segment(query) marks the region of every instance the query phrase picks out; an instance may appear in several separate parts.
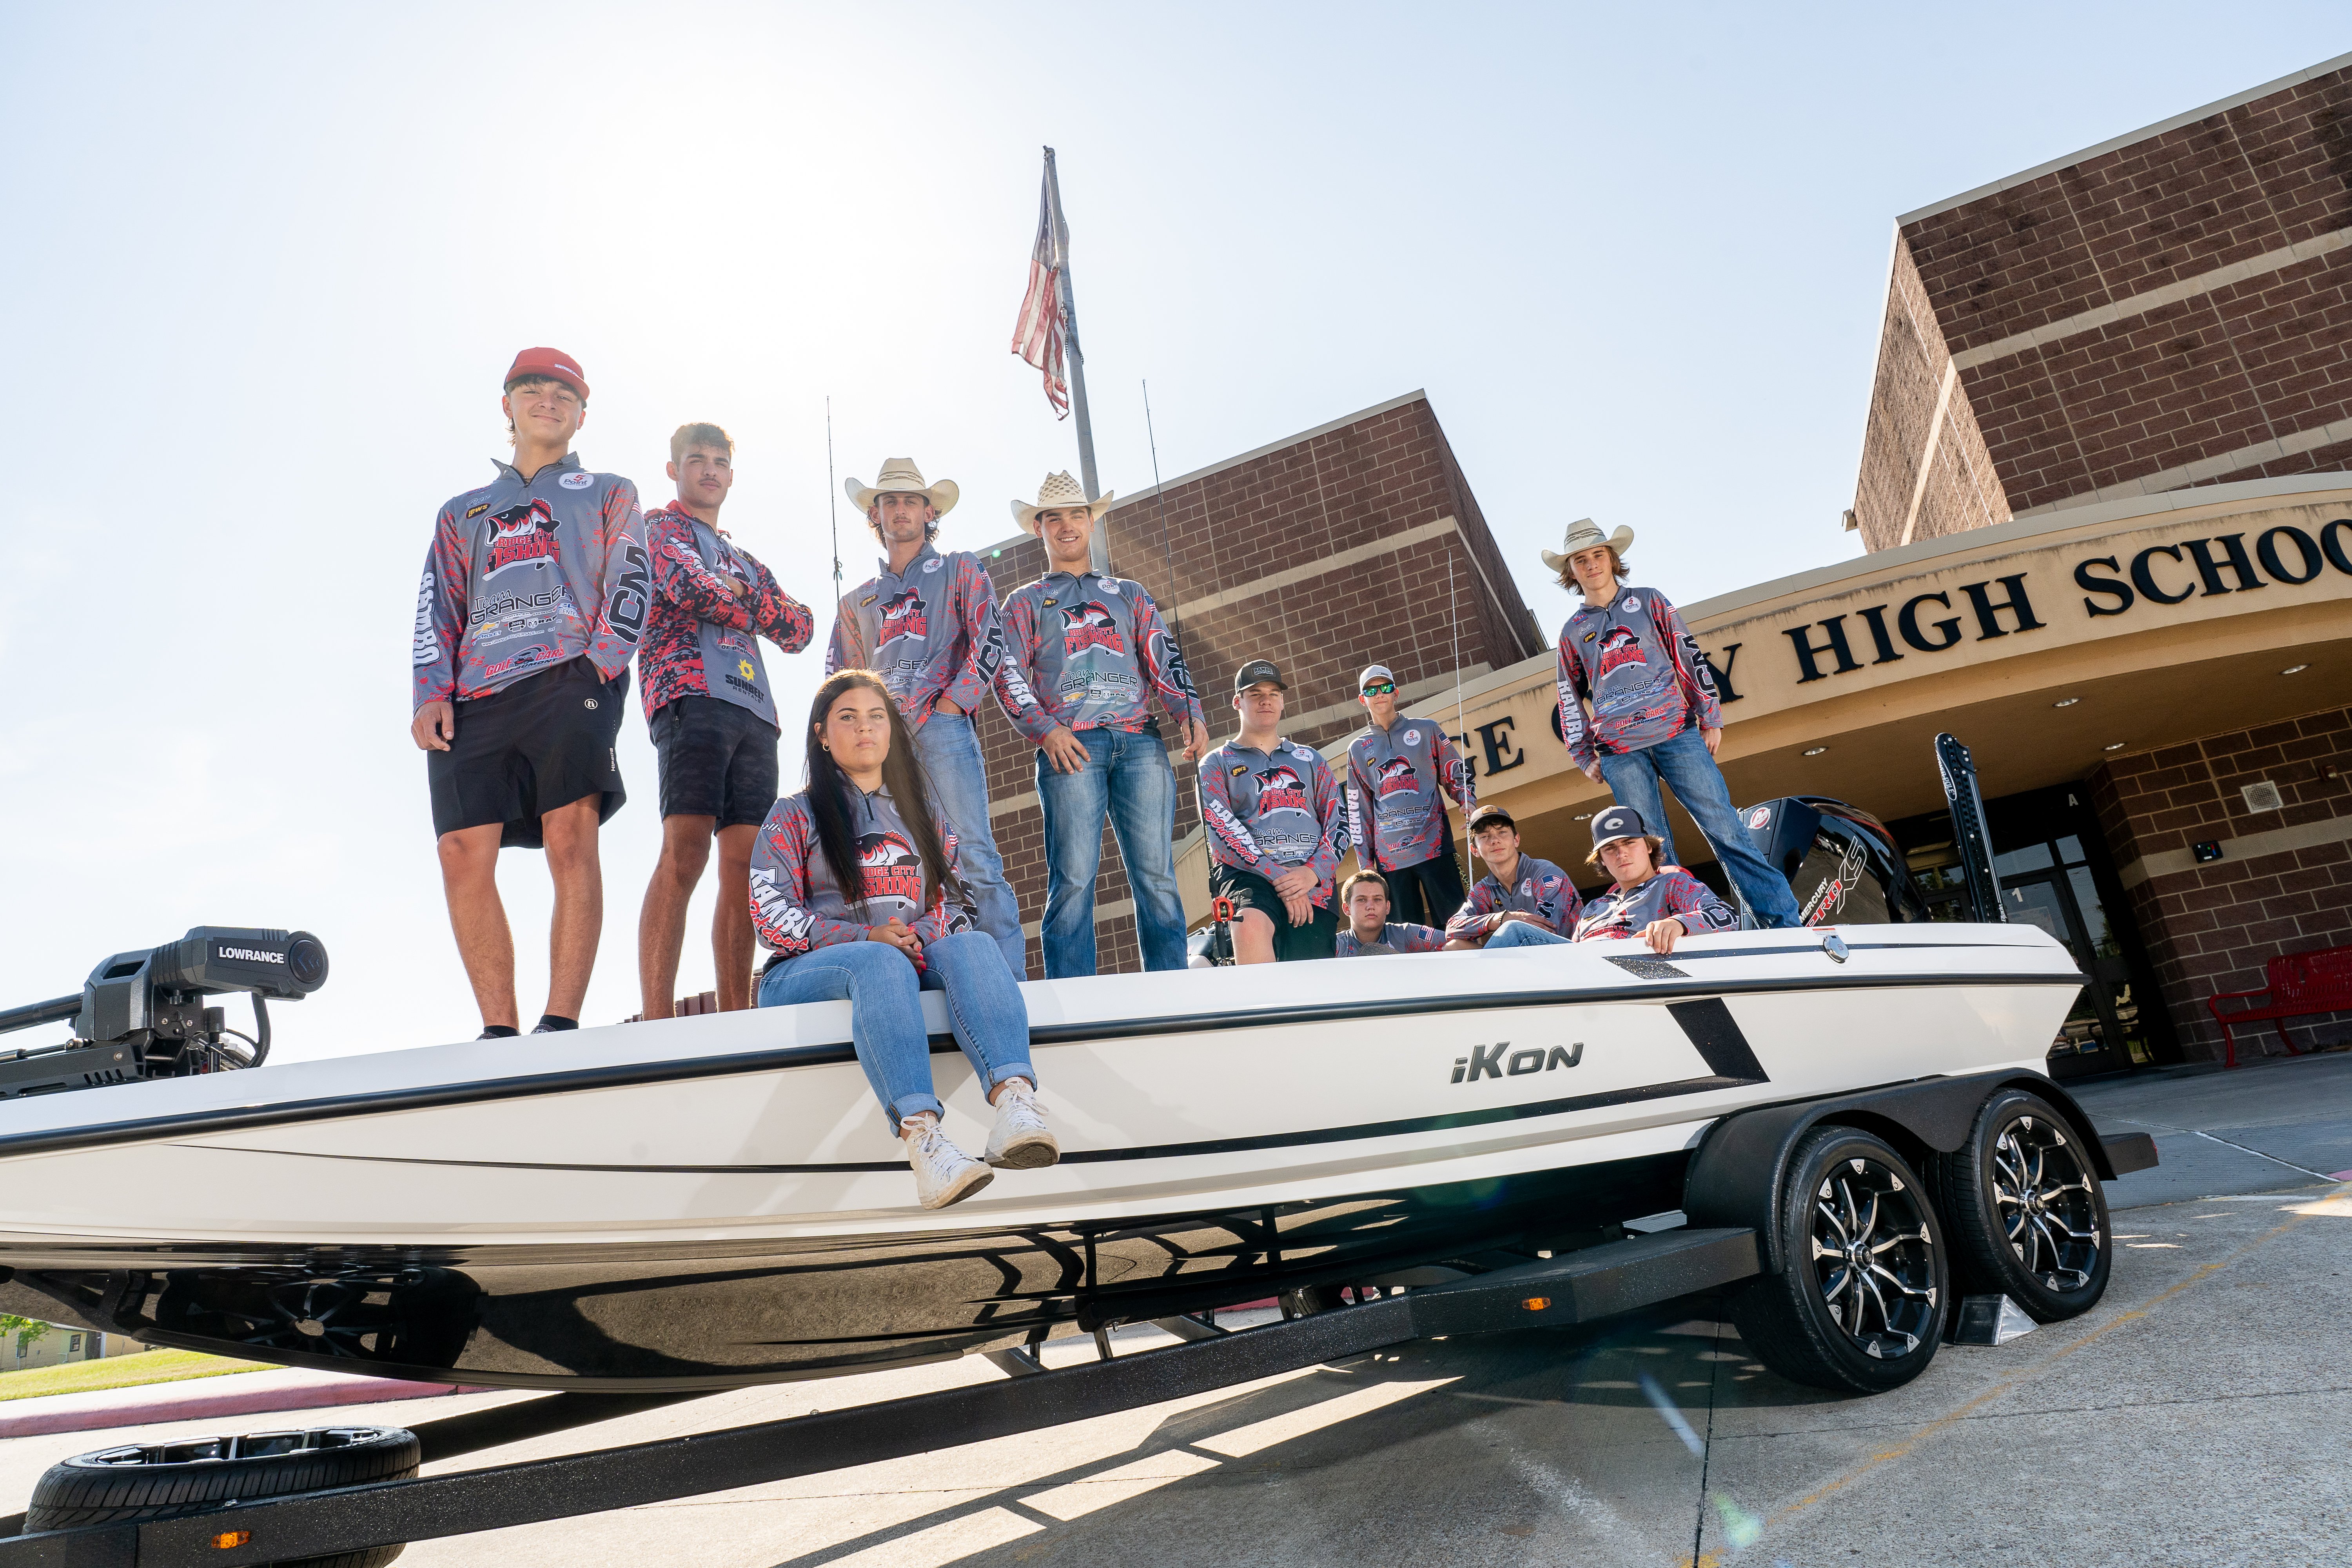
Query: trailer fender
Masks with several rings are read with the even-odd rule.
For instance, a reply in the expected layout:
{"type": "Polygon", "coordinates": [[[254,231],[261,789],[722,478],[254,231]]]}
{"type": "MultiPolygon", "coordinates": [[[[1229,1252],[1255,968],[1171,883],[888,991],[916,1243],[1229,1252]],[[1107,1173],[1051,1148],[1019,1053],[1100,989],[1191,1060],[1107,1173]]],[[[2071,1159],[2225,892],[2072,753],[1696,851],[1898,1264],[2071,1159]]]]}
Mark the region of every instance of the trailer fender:
{"type": "Polygon", "coordinates": [[[2000,1089],[2015,1087],[2038,1095],[2063,1116],[2087,1148],[2101,1180],[2115,1180],[2116,1171],[2094,1125],[2071,1095],[2043,1075],[2028,1070],[1999,1070],[1958,1077],[1929,1079],[1826,1099],[1756,1108],[1725,1117],[1712,1126],[1693,1155],[1685,1179],[1683,1209],[1693,1227],[1748,1227],[1761,1237],[1763,1272],[1776,1275],[1784,1268],[1777,1217],[1790,1155],[1807,1133],[1824,1122],[1862,1127],[1927,1153],[1952,1153],[1963,1147],[1982,1105],[2000,1089]]]}

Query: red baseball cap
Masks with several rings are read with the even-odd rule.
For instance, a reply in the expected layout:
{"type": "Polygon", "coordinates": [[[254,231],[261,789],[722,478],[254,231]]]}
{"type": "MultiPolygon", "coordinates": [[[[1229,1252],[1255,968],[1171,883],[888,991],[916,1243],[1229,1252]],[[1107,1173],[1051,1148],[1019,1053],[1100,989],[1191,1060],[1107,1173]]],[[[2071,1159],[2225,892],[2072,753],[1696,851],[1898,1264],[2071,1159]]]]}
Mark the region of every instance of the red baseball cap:
{"type": "Polygon", "coordinates": [[[505,384],[510,384],[519,379],[541,376],[556,379],[572,386],[584,404],[591,394],[583,374],[571,356],[551,347],[530,347],[519,352],[505,378],[505,384]]]}

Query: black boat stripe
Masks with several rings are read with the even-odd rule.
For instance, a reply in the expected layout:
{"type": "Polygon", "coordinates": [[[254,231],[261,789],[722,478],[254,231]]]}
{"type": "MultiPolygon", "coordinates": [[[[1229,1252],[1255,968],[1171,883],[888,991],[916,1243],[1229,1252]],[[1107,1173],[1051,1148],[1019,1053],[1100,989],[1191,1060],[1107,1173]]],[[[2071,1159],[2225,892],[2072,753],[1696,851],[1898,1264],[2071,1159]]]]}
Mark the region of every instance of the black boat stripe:
{"type": "MultiPolygon", "coordinates": [[[[435,1084],[270,1105],[238,1105],[169,1116],[0,1135],[0,1158],[288,1124],[721,1076],[741,1076],[856,1060],[853,1047],[844,1042],[672,1060],[630,1062],[458,1084],[435,1084]]],[[[1372,997],[1337,1003],[1083,1024],[1032,1024],[1033,1046],[1194,1035],[1241,1028],[1593,1003],[1617,1004],[1697,999],[1692,993],[1714,995],[1930,986],[2059,985],[2078,989],[2085,981],[2080,974],[1996,973],[1863,976],[1833,973],[1808,978],[1664,981],[1612,986],[1411,998],[1372,997]]],[[[933,1037],[934,1054],[955,1051],[951,1038],[933,1037]]]]}
{"type": "Polygon", "coordinates": [[[1706,1000],[1669,1004],[1667,1009],[1714,1074],[1732,1081],[1747,1083],[1769,1081],[1769,1078],[1725,1003],[1717,997],[1706,1000]]]}
{"type": "MultiPolygon", "coordinates": [[[[1224,1153],[1414,1134],[1543,1117],[1748,1086],[1765,1080],[1760,1076],[1748,1079],[1712,1076],[1536,1102],[1337,1128],[1123,1149],[1063,1152],[1059,1163],[1099,1163],[1224,1153]]],[[[774,1165],[702,1165],[594,1164],[430,1159],[389,1155],[323,1154],[305,1152],[299,1157],[346,1160],[408,1165],[593,1173],[709,1174],[803,1174],[905,1172],[904,1161],[774,1165]]],[[[276,1154],[283,1150],[235,1150],[239,1152],[276,1154]]]]}

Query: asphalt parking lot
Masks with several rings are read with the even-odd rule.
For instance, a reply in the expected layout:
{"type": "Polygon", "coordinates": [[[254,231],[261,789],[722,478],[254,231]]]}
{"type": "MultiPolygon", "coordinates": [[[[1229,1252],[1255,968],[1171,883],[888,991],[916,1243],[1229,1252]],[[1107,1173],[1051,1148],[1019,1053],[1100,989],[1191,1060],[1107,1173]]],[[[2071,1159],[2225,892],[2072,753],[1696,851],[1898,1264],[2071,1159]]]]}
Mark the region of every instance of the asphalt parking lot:
{"type": "MultiPolygon", "coordinates": [[[[2352,1167],[2352,1055],[2261,1064],[2227,1076],[2172,1074],[2085,1086],[2102,1127],[2154,1131],[2165,1164],[2113,1184],[2117,1248],[2112,1288],[2097,1310],[1990,1349],[1948,1346],[1922,1379],[1876,1400],[1839,1399],[1763,1373],[1703,1296],[1595,1328],[1432,1342],[1118,1415],[883,1464],[607,1515],[415,1544],[402,1561],[427,1568],[670,1563],[752,1568],[783,1564],[1326,1563],[1893,1564],[2032,1561],[2088,1565],[2334,1563],[2352,1555],[2352,1479],[2341,1436],[2352,1425],[2352,1185],[2324,1179],[2352,1167]]],[[[773,1418],[998,1375],[973,1362],[722,1395],[453,1461],[455,1468],[773,1418]]],[[[43,1467],[69,1453],[192,1426],[20,1438],[0,1447],[0,1511],[14,1511],[43,1467]]],[[[519,1395],[479,1394],[336,1410],[331,1419],[412,1422],[519,1395]]],[[[1157,1331],[1133,1330],[1118,1348],[1143,1349],[1157,1331]]],[[[1092,1352],[1061,1341],[1056,1363],[1092,1352]]]]}

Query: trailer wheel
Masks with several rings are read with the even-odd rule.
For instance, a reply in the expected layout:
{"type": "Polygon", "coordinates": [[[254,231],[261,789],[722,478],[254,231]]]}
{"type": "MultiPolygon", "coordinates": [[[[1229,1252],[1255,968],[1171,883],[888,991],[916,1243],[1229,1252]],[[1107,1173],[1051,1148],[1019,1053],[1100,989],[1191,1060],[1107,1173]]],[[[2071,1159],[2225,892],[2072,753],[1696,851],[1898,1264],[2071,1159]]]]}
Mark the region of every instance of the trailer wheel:
{"type": "Polygon", "coordinates": [[[1920,1180],[1895,1149],[1874,1135],[1850,1127],[1828,1126],[1811,1133],[1791,1155],[1777,1217],[1784,1268],[1749,1280],[1731,1300],[1732,1315],[1749,1348],[1772,1370],[1794,1381],[1844,1392],[1879,1393],[1902,1385],[1924,1371],[1937,1349],[1948,1286],[1948,1265],[1932,1205],[1920,1180]]]}
{"type": "Polygon", "coordinates": [[[2080,1138],[2046,1101],[2021,1089],[1997,1092],[1983,1105],[1964,1148],[1937,1161],[1946,1218],[1951,1226],[1961,1293],[1999,1292],[2012,1299],[2035,1321],[2046,1323],[2074,1317],[2094,1306],[2105,1293],[2111,1258],[2109,1215],[2101,1186],[2080,1138]]]}
{"type": "MultiPolygon", "coordinates": [[[[25,1533],[201,1512],[225,1504],[413,1477],[420,1465],[420,1440],[407,1429],[367,1426],[341,1426],[194,1438],[160,1444],[119,1447],[76,1456],[49,1468],[36,1487],[26,1516],[25,1533]]],[[[392,1545],[283,1562],[274,1568],[378,1568],[401,1555],[403,1545],[392,1545]]]]}

